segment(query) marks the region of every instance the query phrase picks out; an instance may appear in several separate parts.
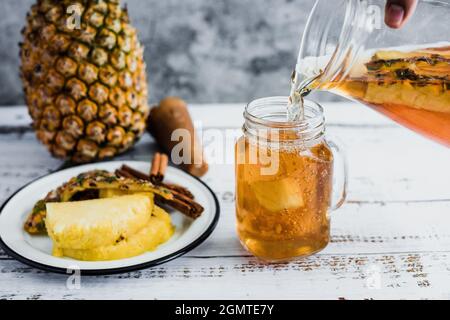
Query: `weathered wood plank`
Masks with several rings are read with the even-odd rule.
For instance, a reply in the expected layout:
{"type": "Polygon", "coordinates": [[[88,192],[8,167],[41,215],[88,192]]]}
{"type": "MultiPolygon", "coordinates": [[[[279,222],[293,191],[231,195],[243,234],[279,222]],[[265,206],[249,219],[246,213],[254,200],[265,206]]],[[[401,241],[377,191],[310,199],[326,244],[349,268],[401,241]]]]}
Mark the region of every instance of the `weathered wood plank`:
{"type": "MultiPolygon", "coordinates": [[[[327,122],[331,125],[344,125],[361,127],[364,126],[397,126],[389,120],[366,107],[350,102],[346,103],[324,103],[323,105],[327,122]]],[[[238,103],[236,104],[205,104],[191,105],[190,110],[192,117],[195,121],[201,121],[204,126],[217,128],[230,127],[239,127],[242,125],[245,103],[238,103]]],[[[5,126],[15,126],[20,127],[27,126],[32,122],[24,105],[15,107],[6,107],[0,108],[0,127],[5,126]]]]}
{"type": "MultiPolygon", "coordinates": [[[[356,201],[410,201],[443,200],[450,199],[450,170],[446,169],[450,160],[450,152],[445,148],[420,138],[411,138],[409,134],[402,129],[394,128],[385,128],[381,131],[371,128],[355,131],[350,128],[332,128],[328,130],[345,142],[350,171],[349,200],[356,201]]],[[[16,134],[0,135],[0,178],[0,202],[16,189],[30,180],[60,166],[63,163],[50,157],[44,147],[37,142],[32,133],[16,134]]],[[[234,185],[233,176],[233,157],[232,142],[225,148],[217,147],[226,158],[220,157],[217,161],[228,162],[228,166],[212,163],[210,173],[203,179],[219,192],[233,192],[234,185]]],[[[150,137],[145,136],[132,152],[118,158],[121,159],[136,159],[148,161],[156,147],[150,137]]],[[[210,149],[216,147],[211,143],[206,150],[211,155],[210,149]]]]}
{"type": "Polygon", "coordinates": [[[0,127],[23,127],[31,125],[31,119],[25,106],[8,106],[0,108],[0,127]]]}
{"type": "MultiPolygon", "coordinates": [[[[443,203],[414,203],[410,204],[398,203],[386,205],[378,204],[348,204],[338,211],[332,214],[331,244],[322,252],[326,254],[380,253],[387,252],[412,252],[443,251],[450,250],[450,230],[448,230],[450,207],[450,202],[443,203]]],[[[197,256],[222,255],[246,255],[236,237],[235,228],[234,205],[224,205],[223,213],[217,229],[208,241],[190,254],[197,256]]]]}
{"type": "MultiPolygon", "coordinates": [[[[450,199],[450,170],[447,169],[450,162],[450,153],[448,149],[397,127],[379,129],[375,128],[356,129],[347,127],[335,127],[329,129],[330,135],[338,137],[343,144],[346,152],[349,166],[349,192],[348,199],[355,201],[412,201],[441,200],[450,199]]],[[[208,148],[218,150],[228,157],[228,166],[218,165],[212,167],[205,180],[214,187],[218,185],[216,191],[232,191],[234,187],[233,163],[234,155],[232,143],[225,147],[221,147],[210,143],[207,147],[207,154],[213,154],[208,148]]]]}
{"type": "Polygon", "coordinates": [[[450,273],[450,252],[431,252],[422,254],[406,253],[388,254],[318,255],[288,264],[265,265],[250,257],[220,257],[204,259],[197,259],[186,257],[175,260],[163,266],[126,274],[101,277],[82,277],[80,290],[69,290],[66,286],[67,277],[63,275],[51,275],[32,268],[22,266],[13,261],[2,261],[0,268],[0,299],[50,299],[55,298],[78,299],[130,299],[134,298],[147,299],[210,299],[216,297],[238,299],[339,299],[380,299],[411,298],[418,299],[427,298],[450,299],[450,273]]]}
{"type": "MultiPolygon", "coordinates": [[[[222,149],[230,164],[213,164],[205,180],[217,194],[222,206],[222,217],[214,234],[201,246],[184,257],[162,266],[128,274],[106,277],[82,278],[82,290],[68,290],[65,285],[66,277],[44,273],[16,262],[0,251],[0,298],[189,298],[363,298],[450,298],[450,232],[447,227],[450,221],[450,171],[446,169],[450,159],[450,154],[447,149],[403,129],[366,108],[339,104],[326,104],[326,112],[330,133],[339,137],[345,143],[350,166],[350,184],[349,201],[342,209],[332,215],[332,242],[321,254],[286,265],[264,265],[248,255],[241,247],[235,235],[233,158],[232,143],[222,149]],[[367,276],[374,270],[380,274],[380,289],[367,289],[367,276]]],[[[52,159],[27,128],[30,121],[25,108],[0,108],[0,202],[25,183],[62,165],[61,161],[52,159]]],[[[205,128],[216,128],[236,130],[242,123],[243,105],[196,106],[192,108],[193,117],[205,128]]],[[[133,151],[118,158],[148,161],[155,147],[151,138],[146,135],[133,151]]],[[[207,152],[221,143],[220,139],[207,145],[207,152]]]]}
{"type": "MultiPolygon", "coordinates": [[[[398,157],[402,157],[404,152],[398,153],[392,158],[400,169],[378,170],[379,167],[386,167],[392,155],[379,156],[380,163],[372,168],[364,169],[366,165],[357,165],[365,162],[362,158],[351,165],[349,204],[335,215],[335,220],[346,216],[346,211],[351,217],[356,212],[375,212],[374,218],[368,226],[374,226],[379,221],[378,233],[372,235],[386,238],[387,245],[368,249],[364,248],[370,252],[405,250],[404,244],[414,238],[419,245],[430,234],[413,232],[403,233],[405,228],[385,228],[384,223],[394,216],[396,223],[404,224],[406,228],[414,226],[414,222],[422,222],[424,217],[437,217],[435,223],[438,227],[443,225],[439,219],[445,219],[450,209],[447,203],[450,177],[446,171],[439,174],[440,178],[430,189],[428,172],[423,173],[411,167],[411,163],[433,162],[430,170],[443,167],[448,163],[445,156],[436,156],[436,150],[428,152],[413,154],[409,169],[402,167],[402,160],[408,162],[407,156],[398,161],[398,157]],[[358,169],[362,177],[354,176],[358,169]],[[404,241],[400,245],[392,240],[404,241]],[[372,174],[366,172],[374,169],[372,174]],[[429,202],[440,199],[441,201],[429,202]]],[[[4,198],[29,180],[51,170],[50,166],[57,167],[62,163],[51,159],[46,152],[35,140],[34,136],[30,133],[23,135],[0,135],[0,146],[7,152],[1,160],[4,165],[10,159],[19,159],[0,167],[0,173],[3,177],[0,189],[4,198]],[[10,143],[14,138],[18,138],[18,142],[10,143]],[[32,162],[27,160],[31,158],[36,160],[32,162]]],[[[202,247],[202,255],[216,255],[217,248],[229,255],[243,254],[239,245],[229,246],[228,243],[237,243],[234,234],[234,182],[232,165],[213,165],[205,180],[216,192],[221,202],[223,218],[216,234],[231,234],[233,237],[220,237],[214,242],[214,237],[208,241],[211,247],[202,247]]],[[[344,219],[346,224],[358,228],[351,232],[333,232],[336,238],[332,241],[379,242],[367,236],[371,231],[370,227],[361,229],[354,219],[344,219]]],[[[372,134],[351,135],[352,130],[345,128],[337,128],[341,135],[348,133],[347,143],[355,147],[350,149],[349,156],[350,160],[372,152],[364,140],[372,134]],[[352,152],[353,149],[362,151],[352,152]]],[[[148,160],[155,147],[150,138],[145,137],[132,152],[121,158],[148,160]]],[[[395,151],[396,146],[388,141],[378,141],[395,151]]],[[[431,236],[432,240],[437,236],[446,239],[449,234],[440,232],[431,236]]],[[[349,246],[347,253],[355,252],[357,248],[349,246]]],[[[405,154],[409,156],[416,151],[414,149],[405,154]]],[[[417,246],[413,244],[408,250],[414,250],[417,246]]],[[[378,155],[374,154],[371,159],[377,159],[378,155]]],[[[424,245],[433,246],[433,241],[429,243],[424,245]]],[[[421,147],[426,150],[428,144],[421,147]]],[[[449,244],[441,239],[441,243],[449,244]]],[[[339,224],[333,224],[338,228],[339,224]]],[[[363,219],[360,223],[365,224],[363,219]]]]}
{"type": "Polygon", "coordinates": [[[0,204],[16,190],[25,184],[55,169],[63,163],[48,156],[48,153],[42,145],[38,144],[33,133],[21,134],[0,134],[0,204]]]}
{"type": "MultiPolygon", "coordinates": [[[[450,231],[448,227],[450,223],[450,201],[448,202],[416,203],[392,203],[388,204],[352,203],[347,204],[340,210],[332,214],[331,244],[321,253],[326,255],[335,254],[341,255],[359,253],[371,254],[411,252],[419,253],[434,251],[450,251],[450,231]]],[[[222,199],[222,215],[216,230],[206,242],[186,256],[202,258],[216,256],[248,256],[239,243],[235,230],[234,202],[222,199]]],[[[3,253],[0,249],[0,259],[10,259],[3,253]]]]}

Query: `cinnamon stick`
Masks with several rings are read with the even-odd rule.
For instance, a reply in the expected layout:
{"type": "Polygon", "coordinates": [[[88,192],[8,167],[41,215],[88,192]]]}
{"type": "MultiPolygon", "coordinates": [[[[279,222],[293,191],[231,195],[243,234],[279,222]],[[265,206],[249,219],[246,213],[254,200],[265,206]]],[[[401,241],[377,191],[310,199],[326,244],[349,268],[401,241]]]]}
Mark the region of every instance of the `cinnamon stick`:
{"type": "Polygon", "coordinates": [[[169,200],[161,197],[162,196],[155,195],[155,202],[165,204],[169,206],[194,219],[198,218],[203,212],[204,208],[199,204],[192,199],[187,197],[182,194],[172,190],[173,198],[169,200]]]}
{"type": "Polygon", "coordinates": [[[164,179],[165,172],[168,166],[168,157],[166,154],[160,153],[156,153],[153,158],[151,167],[150,172],[150,177],[153,183],[157,184],[162,182],[164,179]]]}
{"type": "Polygon", "coordinates": [[[161,185],[170,190],[173,191],[177,192],[191,199],[194,199],[194,195],[186,188],[182,186],[174,184],[171,184],[161,183],[161,185]]]}
{"type": "Polygon", "coordinates": [[[157,152],[154,156],[152,160],[152,163],[150,171],[150,176],[156,176],[158,174],[159,170],[160,160],[161,154],[157,152]]]}
{"type": "MultiPolygon", "coordinates": [[[[173,208],[190,217],[194,219],[198,218],[202,213],[204,209],[201,205],[194,201],[194,196],[190,191],[183,187],[178,185],[160,183],[157,184],[170,190],[174,198],[169,200],[155,194],[155,202],[158,204],[164,204],[173,208]]],[[[145,174],[126,165],[123,165],[120,169],[116,170],[116,174],[123,177],[151,181],[151,177],[145,174]]]]}
{"type": "Polygon", "coordinates": [[[134,169],[126,165],[122,165],[121,169],[120,170],[125,173],[132,176],[133,177],[138,179],[147,181],[151,181],[150,176],[144,173],[134,169]]]}
{"type": "Polygon", "coordinates": [[[128,172],[122,169],[117,169],[115,172],[115,173],[118,177],[122,177],[127,178],[136,179],[136,177],[128,172]]]}
{"type": "Polygon", "coordinates": [[[160,196],[156,195],[155,200],[157,204],[164,204],[173,208],[179,211],[189,217],[193,219],[199,218],[204,210],[202,206],[197,203],[192,201],[188,202],[185,202],[179,199],[175,199],[169,200],[165,199],[160,196]]]}
{"type": "Polygon", "coordinates": [[[162,153],[160,157],[160,166],[158,174],[162,181],[164,180],[164,176],[166,172],[168,165],[169,159],[167,155],[163,153],[162,153]]]}
{"type": "Polygon", "coordinates": [[[159,185],[173,191],[180,193],[189,198],[194,199],[194,195],[186,188],[182,186],[175,184],[169,184],[161,182],[157,183],[155,183],[151,176],[148,175],[144,173],[134,169],[126,165],[123,165],[120,170],[116,170],[116,174],[118,172],[123,176],[130,178],[130,177],[152,182],[156,185],[159,185]]]}

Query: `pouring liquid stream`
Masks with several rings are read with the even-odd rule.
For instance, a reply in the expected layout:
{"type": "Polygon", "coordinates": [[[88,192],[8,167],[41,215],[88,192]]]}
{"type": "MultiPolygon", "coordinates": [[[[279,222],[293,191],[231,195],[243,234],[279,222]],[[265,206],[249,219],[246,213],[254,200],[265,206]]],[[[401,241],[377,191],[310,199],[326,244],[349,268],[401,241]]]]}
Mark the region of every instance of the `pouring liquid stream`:
{"type": "Polygon", "coordinates": [[[304,97],[311,91],[306,87],[300,86],[297,74],[295,69],[291,77],[291,91],[289,97],[287,109],[287,122],[298,122],[304,120],[304,97]]]}

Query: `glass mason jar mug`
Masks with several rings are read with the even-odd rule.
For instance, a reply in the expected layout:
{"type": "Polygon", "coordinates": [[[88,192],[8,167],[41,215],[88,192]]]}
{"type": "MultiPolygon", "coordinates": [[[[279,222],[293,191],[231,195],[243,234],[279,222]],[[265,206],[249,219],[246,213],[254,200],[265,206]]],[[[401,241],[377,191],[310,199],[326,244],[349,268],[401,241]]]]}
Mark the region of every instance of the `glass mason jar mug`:
{"type": "Polygon", "coordinates": [[[237,232],[243,246],[252,254],[266,261],[285,261],[315,253],[326,247],[330,238],[330,211],[339,208],[345,200],[347,179],[345,159],[338,146],[325,138],[325,128],[323,111],[320,105],[311,101],[305,101],[304,120],[299,122],[287,122],[287,97],[272,97],[256,100],[247,105],[244,116],[243,136],[236,142],[236,198],[237,232]],[[333,197],[333,188],[337,191],[333,197]]]}

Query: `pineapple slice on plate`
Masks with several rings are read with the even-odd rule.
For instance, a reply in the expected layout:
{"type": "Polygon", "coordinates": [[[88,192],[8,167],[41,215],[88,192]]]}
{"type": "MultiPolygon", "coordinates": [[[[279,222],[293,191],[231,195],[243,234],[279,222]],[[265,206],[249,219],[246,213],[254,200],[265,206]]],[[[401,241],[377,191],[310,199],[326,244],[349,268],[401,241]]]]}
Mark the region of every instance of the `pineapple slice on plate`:
{"type": "Polygon", "coordinates": [[[81,249],[92,249],[105,246],[110,246],[137,233],[149,222],[154,204],[153,199],[145,195],[128,195],[126,196],[112,198],[60,203],[48,203],[47,207],[46,226],[48,234],[58,248],[81,249]]]}
{"type": "Polygon", "coordinates": [[[166,199],[172,199],[172,192],[163,187],[154,185],[147,181],[140,181],[116,176],[116,174],[101,170],[92,170],[78,175],[51,192],[43,199],[37,202],[32,211],[28,216],[24,224],[24,230],[30,234],[45,234],[46,203],[76,201],[110,197],[128,194],[145,193],[157,194],[166,199]]]}
{"type": "Polygon", "coordinates": [[[115,260],[127,258],[139,255],[145,252],[155,250],[157,246],[169,240],[174,232],[174,227],[172,226],[169,214],[155,205],[149,221],[141,230],[127,238],[123,237],[113,245],[94,248],[93,249],[81,250],[55,247],[53,253],[56,256],[64,256],[73,258],[78,260],[89,261],[96,261],[115,260]]]}

